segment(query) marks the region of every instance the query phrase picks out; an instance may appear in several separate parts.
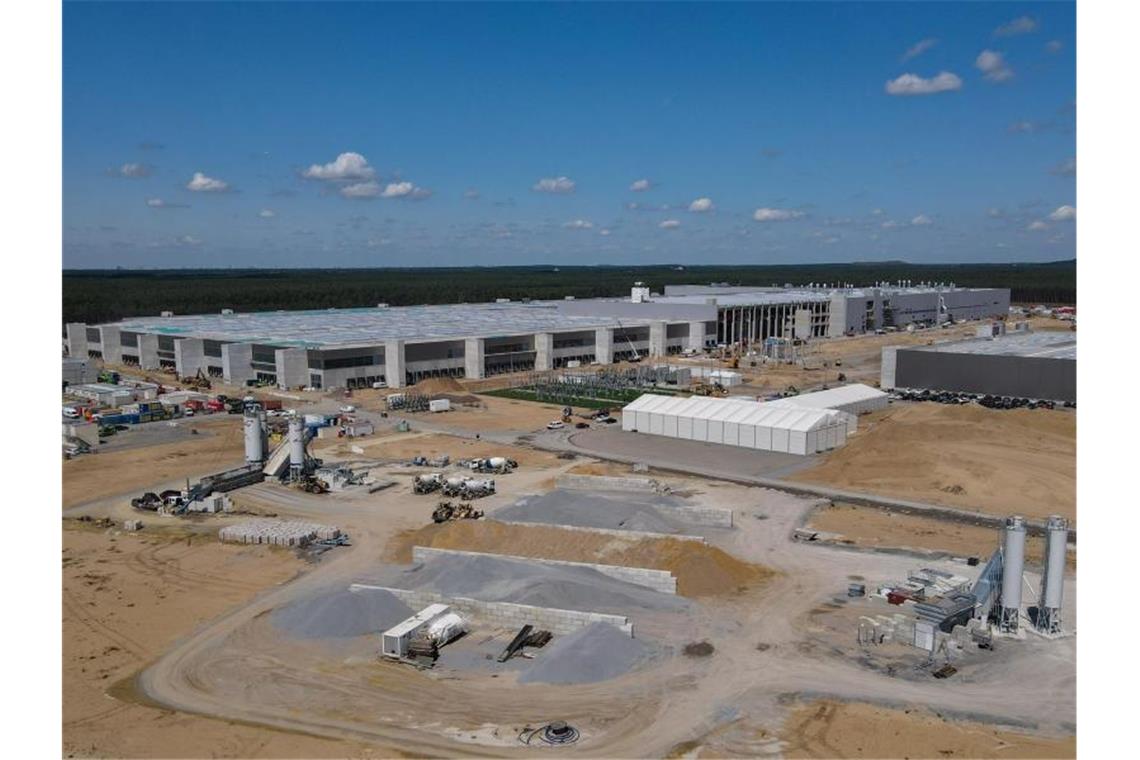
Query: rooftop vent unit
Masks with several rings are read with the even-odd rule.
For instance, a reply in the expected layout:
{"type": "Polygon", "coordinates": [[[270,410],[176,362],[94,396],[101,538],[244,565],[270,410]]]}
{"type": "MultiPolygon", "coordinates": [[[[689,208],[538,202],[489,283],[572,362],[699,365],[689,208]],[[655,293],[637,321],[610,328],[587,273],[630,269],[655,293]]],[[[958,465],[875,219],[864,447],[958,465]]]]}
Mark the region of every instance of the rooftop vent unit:
{"type": "Polygon", "coordinates": [[[173,317],[174,315],[172,311],[162,311],[160,314],[161,317],[166,318],[173,317]]]}

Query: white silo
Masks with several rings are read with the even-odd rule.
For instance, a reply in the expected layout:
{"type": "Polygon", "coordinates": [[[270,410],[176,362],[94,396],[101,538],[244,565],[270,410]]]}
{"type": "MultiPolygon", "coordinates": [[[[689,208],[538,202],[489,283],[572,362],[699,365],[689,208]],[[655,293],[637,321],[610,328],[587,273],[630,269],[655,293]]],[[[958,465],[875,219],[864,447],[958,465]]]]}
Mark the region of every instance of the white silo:
{"type": "Polygon", "coordinates": [[[1061,516],[1053,515],[1047,520],[1046,533],[1045,568],[1042,577],[1036,625],[1037,630],[1045,633],[1056,634],[1061,632],[1063,589],[1067,550],[1068,526],[1067,520],[1061,516]]]}
{"type": "Polygon", "coordinates": [[[290,469],[292,473],[298,474],[303,471],[305,462],[305,450],[303,421],[298,418],[293,418],[289,420],[288,431],[288,437],[290,448],[290,469]]]}
{"type": "Polygon", "coordinates": [[[243,417],[244,437],[245,457],[247,464],[261,464],[264,460],[263,433],[260,411],[254,408],[246,410],[243,417]]]}
{"type": "Polygon", "coordinates": [[[1023,578],[1025,542],[1026,533],[1024,519],[1020,516],[1011,516],[1006,519],[1003,540],[1003,569],[1001,595],[1001,603],[998,622],[1000,631],[1013,633],[1018,632],[1023,578]]]}

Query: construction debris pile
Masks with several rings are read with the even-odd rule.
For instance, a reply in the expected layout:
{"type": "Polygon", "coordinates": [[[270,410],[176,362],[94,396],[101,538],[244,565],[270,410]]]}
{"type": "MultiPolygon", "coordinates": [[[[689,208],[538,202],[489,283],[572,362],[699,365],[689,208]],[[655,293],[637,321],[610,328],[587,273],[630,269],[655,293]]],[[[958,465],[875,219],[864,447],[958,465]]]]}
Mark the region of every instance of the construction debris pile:
{"type": "Polygon", "coordinates": [[[343,535],[338,527],[303,521],[285,521],[269,519],[253,519],[235,525],[223,527],[219,531],[219,539],[224,542],[248,544],[264,544],[294,547],[303,547],[314,541],[335,541],[343,535]]]}
{"type": "Polygon", "coordinates": [[[472,519],[479,519],[484,516],[484,512],[474,508],[471,504],[461,503],[456,504],[449,501],[441,501],[433,512],[432,517],[434,523],[441,523],[453,520],[472,519]]]}

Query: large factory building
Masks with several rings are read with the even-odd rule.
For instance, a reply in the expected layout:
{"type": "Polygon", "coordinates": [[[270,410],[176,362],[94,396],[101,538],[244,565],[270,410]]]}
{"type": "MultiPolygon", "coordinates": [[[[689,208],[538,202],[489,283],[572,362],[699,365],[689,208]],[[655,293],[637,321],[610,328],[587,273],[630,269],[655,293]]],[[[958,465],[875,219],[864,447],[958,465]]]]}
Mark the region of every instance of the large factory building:
{"type": "Polygon", "coordinates": [[[919,389],[960,392],[1064,402],[1076,402],[1076,334],[1071,332],[1048,331],[1044,332],[1015,332],[1001,336],[915,347],[888,347],[883,349],[880,386],[885,389],[919,389]]]}
{"type": "Polygon", "coordinates": [[[203,373],[235,384],[270,383],[285,387],[352,388],[383,382],[395,388],[436,376],[479,378],[521,370],[559,368],[570,362],[607,364],[635,357],[672,355],[724,344],[751,345],[772,337],[806,340],[855,334],[907,323],[1006,316],[1009,304],[1009,290],[944,287],[798,288],[669,287],[659,295],[638,284],[629,298],[363,308],[272,312],[136,318],[105,325],[67,324],[68,355],[97,358],[150,370],[173,369],[182,377],[203,373]]]}

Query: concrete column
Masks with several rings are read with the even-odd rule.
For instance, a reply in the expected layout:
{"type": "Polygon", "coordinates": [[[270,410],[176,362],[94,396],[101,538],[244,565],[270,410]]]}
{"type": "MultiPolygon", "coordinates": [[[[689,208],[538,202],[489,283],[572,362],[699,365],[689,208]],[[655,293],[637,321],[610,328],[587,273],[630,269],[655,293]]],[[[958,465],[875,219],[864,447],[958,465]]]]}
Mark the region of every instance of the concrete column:
{"type": "Polygon", "coordinates": [[[122,363],[122,351],[120,327],[108,325],[98,327],[101,336],[102,352],[104,362],[118,364],[122,363]]]}
{"type": "Polygon", "coordinates": [[[87,327],[85,323],[67,323],[66,328],[68,351],[69,356],[73,358],[87,359],[88,354],[87,327]]]}
{"type": "Polygon", "coordinates": [[[151,371],[160,369],[160,365],[158,353],[158,335],[143,333],[138,335],[138,346],[140,369],[151,371]]]}
{"type": "Polygon", "coordinates": [[[195,338],[175,339],[174,349],[177,377],[190,377],[195,375],[200,368],[204,370],[204,340],[195,338]]]}
{"type": "Polygon", "coordinates": [[[705,321],[694,321],[689,323],[689,331],[686,349],[699,351],[703,349],[705,338],[705,321]]]}
{"type": "Polygon", "coordinates": [[[595,332],[595,359],[599,364],[613,364],[613,350],[614,328],[598,328],[595,332]]]}
{"type": "Polygon", "coordinates": [[[228,343],[221,345],[223,373],[223,379],[229,384],[244,386],[248,380],[256,379],[256,372],[252,366],[253,344],[247,343],[228,343]]]}
{"type": "Polygon", "coordinates": [[[309,386],[308,350],[301,348],[287,348],[275,350],[275,362],[278,387],[291,389],[309,386]]]}
{"type": "Polygon", "coordinates": [[[535,365],[535,369],[540,371],[552,369],[553,355],[553,335],[549,333],[536,333],[534,338],[536,354],[535,365]]]}
{"type": "Polygon", "coordinates": [[[465,341],[465,377],[468,379],[481,379],[485,377],[485,368],[484,364],[485,354],[485,339],[481,338],[467,338],[465,341]]]}
{"type": "Polygon", "coordinates": [[[650,323],[649,346],[649,355],[652,357],[664,357],[667,353],[667,323],[663,321],[655,321],[650,323]]]}
{"type": "Polygon", "coordinates": [[[387,340],[385,344],[385,374],[386,382],[389,388],[403,388],[406,384],[405,355],[405,345],[403,340],[387,340]]]}

